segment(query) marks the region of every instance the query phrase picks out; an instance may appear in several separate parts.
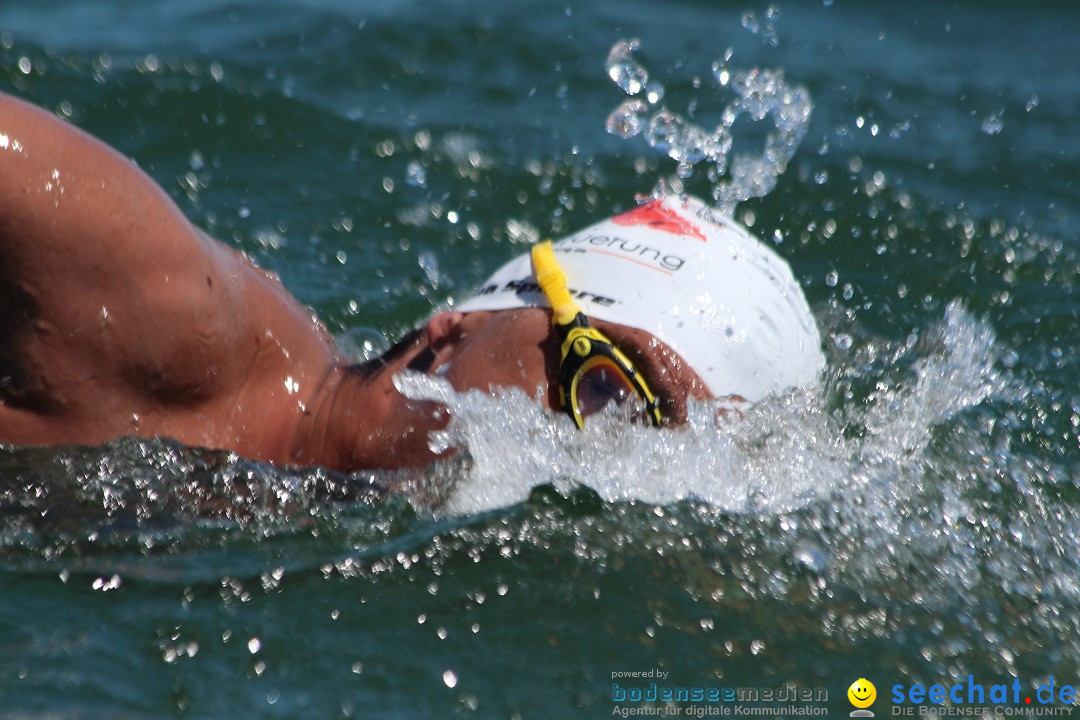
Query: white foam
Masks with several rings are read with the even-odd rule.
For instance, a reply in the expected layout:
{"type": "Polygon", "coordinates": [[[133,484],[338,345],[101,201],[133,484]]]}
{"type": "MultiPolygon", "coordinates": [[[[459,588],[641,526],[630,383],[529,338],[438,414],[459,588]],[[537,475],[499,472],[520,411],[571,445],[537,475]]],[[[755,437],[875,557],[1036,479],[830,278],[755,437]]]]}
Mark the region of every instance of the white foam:
{"type": "Polygon", "coordinates": [[[688,426],[663,432],[630,423],[614,412],[591,420],[586,431],[580,433],[565,416],[547,411],[520,390],[454,392],[443,379],[405,373],[394,379],[399,391],[411,398],[434,400],[448,405],[453,419],[449,427],[432,439],[438,447],[461,447],[472,460],[456,483],[444,510],[451,513],[473,513],[524,501],[533,487],[550,482],[562,487],[587,485],[608,501],[638,500],[658,504],[698,499],[723,512],[779,514],[802,508],[837,491],[876,489],[883,504],[891,502],[892,485],[922,473],[934,429],[961,411],[1006,392],[1007,383],[994,368],[994,336],[989,326],[954,304],[948,308],[944,321],[930,332],[932,350],[912,363],[914,375],[907,383],[887,384],[863,406],[832,412],[829,391],[819,388],[771,396],[748,410],[742,420],[716,417],[716,406],[692,404],[688,426]]]}

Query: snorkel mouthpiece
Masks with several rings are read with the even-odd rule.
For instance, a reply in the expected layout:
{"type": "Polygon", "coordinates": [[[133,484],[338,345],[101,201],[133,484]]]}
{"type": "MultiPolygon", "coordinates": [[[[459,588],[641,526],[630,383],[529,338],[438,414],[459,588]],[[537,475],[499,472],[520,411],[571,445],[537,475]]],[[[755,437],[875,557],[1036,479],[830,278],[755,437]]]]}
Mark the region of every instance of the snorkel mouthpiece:
{"type": "Polygon", "coordinates": [[[552,244],[549,240],[532,246],[533,269],[537,280],[552,309],[552,322],[561,342],[561,360],[558,374],[560,402],[579,428],[584,428],[584,416],[603,407],[610,400],[621,402],[634,393],[643,402],[645,413],[653,424],[659,426],[662,420],[657,399],[631,361],[602,333],[592,327],[567,288],[566,277],[555,257],[552,244]]]}

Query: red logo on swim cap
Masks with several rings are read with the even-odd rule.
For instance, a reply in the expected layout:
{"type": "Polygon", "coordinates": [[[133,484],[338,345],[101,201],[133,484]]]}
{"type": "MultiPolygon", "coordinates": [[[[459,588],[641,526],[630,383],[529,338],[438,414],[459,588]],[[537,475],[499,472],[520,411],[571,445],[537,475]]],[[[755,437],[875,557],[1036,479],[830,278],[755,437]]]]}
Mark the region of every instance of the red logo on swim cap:
{"type": "Polygon", "coordinates": [[[613,223],[624,226],[646,225],[652,228],[677,235],[693,237],[707,243],[707,238],[701,230],[691,222],[674,211],[663,206],[663,200],[655,200],[612,218],[613,223]]]}

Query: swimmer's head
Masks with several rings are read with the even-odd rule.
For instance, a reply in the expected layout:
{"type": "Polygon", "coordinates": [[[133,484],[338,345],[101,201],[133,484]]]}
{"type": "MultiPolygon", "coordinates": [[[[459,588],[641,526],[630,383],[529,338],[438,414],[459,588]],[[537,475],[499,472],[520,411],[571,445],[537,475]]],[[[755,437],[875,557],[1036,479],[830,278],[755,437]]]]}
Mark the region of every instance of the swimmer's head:
{"type": "MultiPolygon", "coordinates": [[[[690,365],[714,397],[740,396],[754,402],[773,391],[813,383],[824,365],[816,323],[786,262],[732,220],[717,216],[699,200],[668,197],[599,223],[555,242],[553,247],[573,298],[588,317],[646,331],[676,352],[690,365]]],[[[528,253],[507,263],[482,285],[474,296],[457,309],[463,312],[549,306],[537,282],[528,253]]]]}

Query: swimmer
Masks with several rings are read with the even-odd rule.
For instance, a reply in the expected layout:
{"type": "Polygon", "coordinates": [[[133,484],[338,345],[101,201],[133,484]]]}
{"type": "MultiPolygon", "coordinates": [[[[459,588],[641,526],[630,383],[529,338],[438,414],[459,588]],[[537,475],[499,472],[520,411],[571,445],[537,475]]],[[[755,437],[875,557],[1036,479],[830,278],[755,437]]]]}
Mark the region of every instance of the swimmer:
{"type": "Polygon", "coordinates": [[[449,421],[445,407],[402,397],[391,379],[404,370],[442,375],[457,391],[517,386],[587,430],[587,416],[611,400],[636,402],[655,425],[677,425],[686,420],[687,399],[754,402],[775,391],[816,382],[823,365],[818,329],[786,262],[734,223],[695,200],[669,197],[596,224],[507,263],[453,312],[439,312],[375,361],[357,365],[341,355],[327,329],[270,274],[193,226],[164,191],[128,159],[51,114],[12,97],[0,95],[0,443],[22,445],[98,444],[121,436],[168,437],[190,446],[231,450],[247,458],[283,465],[318,465],[341,471],[424,466],[436,459],[427,437],[449,421]]]}

